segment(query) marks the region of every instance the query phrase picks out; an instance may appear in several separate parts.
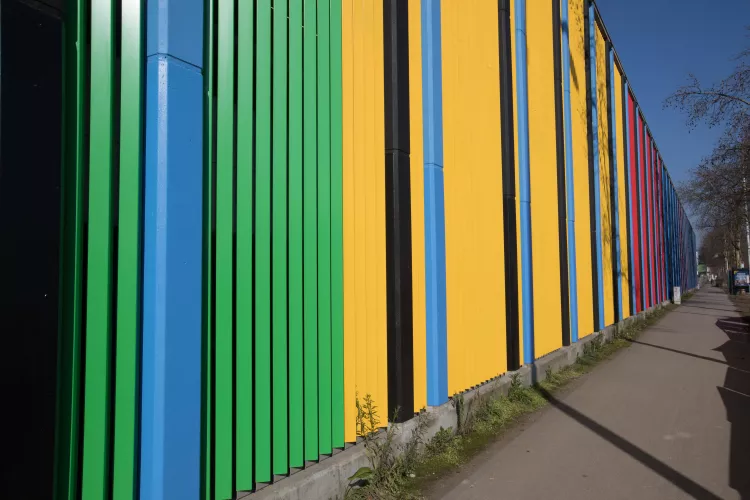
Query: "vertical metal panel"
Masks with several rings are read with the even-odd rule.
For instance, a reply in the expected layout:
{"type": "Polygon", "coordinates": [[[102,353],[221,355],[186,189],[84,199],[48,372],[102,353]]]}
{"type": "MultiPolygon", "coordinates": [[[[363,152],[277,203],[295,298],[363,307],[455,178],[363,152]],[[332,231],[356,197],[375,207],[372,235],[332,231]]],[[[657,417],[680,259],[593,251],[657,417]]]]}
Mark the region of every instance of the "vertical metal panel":
{"type": "Polygon", "coordinates": [[[272,478],[271,454],[272,450],[272,384],[271,377],[272,337],[271,324],[272,264],[271,260],[272,250],[272,134],[272,0],[262,0],[256,3],[256,77],[255,154],[255,264],[254,313],[255,337],[254,368],[255,400],[254,410],[255,420],[255,482],[270,482],[272,478]]]}
{"type": "Polygon", "coordinates": [[[516,154],[515,137],[516,133],[515,120],[513,57],[511,7],[511,0],[500,0],[498,4],[498,36],[500,72],[499,76],[501,108],[500,140],[501,144],[503,196],[503,241],[505,252],[505,299],[507,369],[514,370],[520,367],[521,361],[519,313],[520,298],[518,292],[519,287],[518,256],[518,240],[517,236],[518,218],[516,191],[516,154]]]}
{"type": "Polygon", "coordinates": [[[573,177],[575,200],[574,208],[570,209],[575,215],[576,266],[578,306],[578,337],[586,336],[594,331],[593,265],[591,248],[592,240],[590,209],[591,204],[590,187],[587,103],[586,62],[587,57],[585,37],[584,2],[576,1],[569,1],[570,52],[571,104],[572,119],[571,124],[572,142],[571,151],[573,155],[574,169],[573,177]]]}
{"type": "MultiPolygon", "coordinates": [[[[350,412],[345,418],[345,438],[348,442],[356,439],[355,420],[351,420],[356,396],[361,400],[369,394],[380,408],[386,408],[388,399],[387,370],[385,239],[385,152],[383,43],[383,6],[381,2],[363,3],[355,2],[342,11],[342,47],[352,47],[343,53],[342,70],[346,77],[343,81],[343,131],[352,131],[343,136],[344,261],[345,310],[345,350],[354,354],[353,359],[346,355],[344,370],[346,374],[353,373],[354,383],[345,386],[344,410],[350,412]]],[[[383,426],[386,417],[381,417],[383,426]]]]}
{"type": "Polygon", "coordinates": [[[597,51],[596,36],[597,30],[594,11],[594,4],[589,1],[585,10],[587,57],[587,83],[589,127],[589,153],[591,196],[590,216],[591,220],[592,241],[591,248],[593,266],[592,281],[592,287],[594,291],[594,327],[597,331],[603,329],[605,318],[603,288],[602,263],[601,219],[599,132],[599,111],[597,77],[597,51]]]}
{"type": "Polygon", "coordinates": [[[559,333],[561,321],[561,302],[559,293],[549,293],[548,287],[551,282],[556,287],[560,277],[560,267],[558,242],[560,237],[557,218],[551,215],[557,213],[558,203],[558,181],[556,171],[556,141],[554,91],[554,59],[552,39],[552,2],[536,3],[533,8],[527,11],[526,35],[528,51],[528,111],[530,176],[530,208],[532,240],[532,254],[534,358],[538,358],[562,346],[562,339],[559,333]]]}
{"type": "Polygon", "coordinates": [[[112,0],[91,0],[91,60],[89,186],[87,292],[85,350],[82,496],[84,500],[106,498],[109,494],[110,435],[111,367],[113,318],[112,301],[113,239],[113,139],[114,45],[114,5],[112,0]]]}
{"type": "Polygon", "coordinates": [[[426,263],[425,280],[426,297],[427,405],[438,405],[446,402],[448,397],[446,291],[445,223],[443,169],[443,131],[441,6],[439,0],[421,0],[423,109],[424,153],[425,259],[426,263]]]}
{"type": "Polygon", "coordinates": [[[235,44],[234,39],[235,9],[234,0],[218,0],[217,78],[216,141],[216,251],[215,278],[216,282],[215,337],[215,430],[215,455],[216,495],[224,499],[236,489],[233,480],[234,448],[234,280],[234,178],[235,124],[234,106],[235,94],[235,44]]]}
{"type": "Polygon", "coordinates": [[[417,411],[427,406],[426,298],[425,279],[426,264],[425,259],[425,184],[424,180],[423,117],[422,45],[421,0],[409,0],[408,5],[409,95],[410,173],[412,251],[413,349],[414,389],[414,409],[417,411]]]}
{"type": "Polygon", "coordinates": [[[567,215],[566,202],[566,159],[567,149],[565,144],[564,129],[562,58],[561,40],[562,36],[560,0],[552,0],[553,21],[552,26],[554,81],[555,118],[557,163],[558,233],[559,262],[560,270],[561,320],[562,346],[570,345],[571,340],[570,301],[570,281],[568,263],[567,215]]]}
{"type": "Polygon", "coordinates": [[[253,444],[253,336],[253,186],[254,102],[254,10],[252,2],[239,2],[237,10],[237,87],[236,124],[237,130],[236,165],[236,264],[235,313],[236,317],[235,366],[235,462],[235,489],[241,491],[253,489],[253,444]]]}
{"type": "Polygon", "coordinates": [[[304,0],[303,43],[303,229],[303,260],[304,276],[303,280],[304,352],[305,450],[304,458],[309,461],[317,460],[319,455],[318,417],[318,332],[317,237],[317,43],[317,16],[315,0],[304,0]]]}
{"type": "Polygon", "coordinates": [[[57,500],[76,500],[78,495],[79,479],[80,396],[83,364],[81,348],[82,339],[84,291],[83,287],[84,259],[84,221],[86,216],[85,187],[86,180],[85,151],[85,130],[87,102],[86,85],[88,58],[85,41],[88,30],[86,4],[83,0],[69,0],[66,4],[68,15],[64,30],[64,79],[63,83],[64,101],[63,106],[64,120],[64,158],[62,196],[62,227],[67,229],[62,232],[60,291],[60,330],[58,346],[58,369],[55,486],[54,495],[57,500]]]}
{"type": "Polygon", "coordinates": [[[645,199],[644,174],[644,167],[643,144],[644,140],[643,125],[639,107],[636,105],[634,114],[635,118],[636,136],[636,155],[637,161],[636,165],[638,182],[636,191],[638,208],[639,249],[640,281],[640,304],[641,310],[647,309],[646,288],[647,277],[645,263],[647,256],[647,248],[645,242],[645,238],[646,234],[645,230],[646,224],[644,209],[645,199]]]}
{"type": "Polygon", "coordinates": [[[304,465],[304,388],[303,285],[304,281],[303,248],[303,111],[303,0],[291,0],[289,4],[288,87],[288,222],[288,267],[289,287],[288,291],[289,365],[289,466],[299,468],[304,465]]]}
{"type": "Polygon", "coordinates": [[[317,57],[318,67],[317,75],[318,107],[318,173],[317,177],[318,189],[318,347],[319,445],[320,454],[330,454],[332,450],[331,407],[332,403],[331,396],[331,268],[330,242],[331,237],[330,216],[331,150],[330,133],[330,24],[329,13],[330,3],[326,1],[318,2],[317,9],[318,51],[317,57]]]}
{"type": "Polygon", "coordinates": [[[578,293],[578,284],[576,222],[575,184],[574,173],[575,172],[573,130],[572,122],[571,63],[571,20],[569,15],[568,0],[560,0],[561,14],[563,100],[565,159],[565,165],[567,221],[567,234],[569,281],[570,341],[577,342],[579,334],[578,293]]]}
{"type": "Polygon", "coordinates": [[[330,14],[331,94],[331,277],[331,339],[332,363],[331,367],[332,387],[332,443],[334,448],[343,448],[345,443],[344,433],[345,429],[344,364],[344,335],[343,254],[343,100],[342,73],[343,69],[342,52],[342,1],[332,0],[330,14]]]}
{"type": "MultiPolygon", "coordinates": [[[[287,98],[288,72],[287,49],[288,39],[287,0],[274,0],[272,11],[272,52],[273,56],[272,69],[272,135],[271,212],[272,216],[271,237],[271,255],[272,353],[272,421],[273,464],[272,469],[274,474],[286,474],[288,470],[288,366],[287,351],[288,347],[287,270],[287,177],[287,98]]],[[[324,274],[327,270],[319,268],[319,275],[324,274]]],[[[325,290],[326,297],[330,297],[330,290],[325,290]]],[[[327,139],[319,136],[321,142],[327,139]]],[[[330,357],[327,364],[330,368],[330,357]]]]}
{"type": "Polygon", "coordinates": [[[632,315],[632,296],[630,283],[632,270],[630,248],[628,185],[627,174],[628,170],[627,119],[626,113],[627,105],[624,92],[623,77],[619,69],[611,62],[613,68],[612,97],[615,108],[614,126],[615,130],[618,188],[616,194],[618,202],[618,239],[620,247],[619,258],[619,271],[618,280],[621,290],[619,294],[622,314],[619,319],[623,319],[632,315]]]}
{"type": "Polygon", "coordinates": [[[125,0],[122,4],[121,39],[120,150],[119,209],[117,303],[117,310],[114,418],[113,484],[112,489],[114,498],[131,499],[136,496],[137,479],[139,420],[141,326],[142,235],[143,127],[144,95],[143,91],[144,59],[144,21],[143,2],[139,0],[125,0]]]}
{"type": "Polygon", "coordinates": [[[602,270],[599,281],[601,288],[602,305],[604,312],[602,327],[610,325],[615,322],[615,308],[614,281],[613,254],[615,250],[613,243],[613,224],[612,177],[614,172],[610,144],[611,139],[609,123],[610,99],[607,82],[609,78],[609,73],[607,67],[609,56],[605,39],[598,22],[594,21],[595,60],[596,88],[591,90],[596,92],[596,99],[598,138],[599,192],[600,190],[599,217],[600,254],[602,270]]]}
{"type": "Polygon", "coordinates": [[[612,189],[611,197],[612,203],[612,233],[613,249],[612,253],[613,271],[614,305],[614,321],[620,321],[624,318],[622,297],[623,289],[621,279],[623,273],[621,255],[620,228],[620,201],[619,197],[621,180],[620,173],[622,162],[619,156],[622,147],[621,137],[618,133],[618,126],[621,122],[618,108],[617,91],[618,87],[615,78],[614,52],[609,42],[607,46],[608,68],[608,102],[609,132],[611,167],[611,181],[610,185],[612,189]]]}
{"type": "Polygon", "coordinates": [[[201,281],[202,277],[203,217],[203,114],[202,37],[184,37],[185,33],[200,31],[203,25],[203,1],[180,2],[181,16],[174,18],[174,10],[165,2],[149,4],[148,39],[174,40],[174,43],[147,43],[148,47],[170,52],[147,53],[145,196],[144,223],[142,424],[140,467],[140,499],[181,498],[198,498],[200,494],[202,333],[201,281]]]}
{"type": "Polygon", "coordinates": [[[633,280],[634,312],[638,313],[642,311],[641,281],[642,277],[641,271],[640,220],[639,214],[640,206],[638,195],[639,189],[638,160],[638,138],[636,108],[633,97],[628,88],[627,97],[628,120],[629,154],[629,197],[631,232],[631,251],[633,267],[633,280]]]}
{"type": "Polygon", "coordinates": [[[457,393],[490,379],[506,371],[505,276],[502,206],[502,155],[500,137],[501,104],[498,85],[500,60],[498,38],[497,2],[481,0],[468,9],[458,0],[442,1],[442,74],[444,116],[445,208],[448,345],[448,394],[457,393]]]}
{"type": "Polygon", "coordinates": [[[410,154],[409,97],[408,4],[397,0],[383,0],[384,12],[384,64],[385,192],[387,308],[387,348],[388,414],[400,421],[408,420],[414,416],[413,349],[412,322],[413,313],[411,255],[412,251],[410,205],[410,154]]]}
{"type": "Polygon", "coordinates": [[[523,322],[523,360],[525,364],[531,363],[535,358],[534,333],[534,304],[533,277],[530,193],[529,122],[529,115],[527,49],[527,13],[525,0],[514,0],[515,41],[516,75],[517,116],[518,140],[518,171],[520,214],[520,258],[522,270],[521,275],[523,322]]]}
{"type": "Polygon", "coordinates": [[[343,315],[344,329],[344,436],[345,442],[355,442],[357,435],[356,423],[357,413],[356,406],[352,404],[358,396],[357,389],[357,376],[360,345],[358,346],[356,307],[351,307],[351,302],[356,299],[355,291],[356,281],[355,250],[356,252],[355,237],[357,233],[355,213],[355,177],[351,166],[353,162],[355,146],[354,139],[354,89],[355,75],[354,56],[355,52],[354,33],[354,2],[343,0],[341,25],[342,35],[342,180],[343,212],[343,293],[345,298],[343,315]]]}
{"type": "Polygon", "coordinates": [[[206,12],[204,18],[204,55],[205,73],[208,77],[204,79],[204,118],[207,123],[204,127],[203,190],[203,223],[202,302],[203,318],[202,327],[203,331],[202,346],[203,371],[202,418],[202,447],[201,452],[202,482],[201,491],[203,500],[212,499],[214,491],[214,408],[215,379],[214,375],[215,279],[215,229],[214,224],[215,192],[214,171],[215,146],[214,125],[216,88],[213,76],[216,68],[214,49],[216,37],[216,8],[217,0],[210,0],[205,3],[206,12]]]}

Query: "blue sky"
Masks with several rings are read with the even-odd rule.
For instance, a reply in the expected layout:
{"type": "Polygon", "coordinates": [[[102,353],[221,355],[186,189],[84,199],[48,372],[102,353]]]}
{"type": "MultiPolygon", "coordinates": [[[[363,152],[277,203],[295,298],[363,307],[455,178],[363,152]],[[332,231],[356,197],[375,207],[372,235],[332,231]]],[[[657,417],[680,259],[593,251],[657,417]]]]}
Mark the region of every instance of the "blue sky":
{"type": "Polygon", "coordinates": [[[684,115],[675,110],[662,108],[664,99],[685,82],[688,73],[693,73],[705,84],[719,80],[730,73],[737,64],[733,59],[743,49],[750,47],[750,40],[744,27],[750,24],[750,0],[724,0],[720,1],[692,0],[596,0],[602,17],[669,171],[674,181],[681,181],[689,176],[688,170],[709,153],[721,131],[702,126],[690,131],[685,124],[684,115]]]}

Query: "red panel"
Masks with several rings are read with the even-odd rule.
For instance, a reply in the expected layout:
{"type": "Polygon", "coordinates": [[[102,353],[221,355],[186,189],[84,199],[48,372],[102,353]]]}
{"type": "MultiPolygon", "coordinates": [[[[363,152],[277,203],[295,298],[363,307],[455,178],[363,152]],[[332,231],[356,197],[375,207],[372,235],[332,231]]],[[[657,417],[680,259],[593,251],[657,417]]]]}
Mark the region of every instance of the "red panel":
{"type": "Polygon", "coordinates": [[[636,312],[642,312],[642,286],[640,268],[640,262],[642,257],[640,249],[640,233],[638,196],[637,171],[635,113],[635,106],[632,94],[628,93],[628,115],[629,119],[628,128],[628,134],[630,138],[630,148],[628,156],[629,160],[629,171],[630,205],[631,209],[630,218],[633,241],[630,242],[634,265],[631,271],[633,274],[633,285],[635,289],[635,304],[636,312]]]}
{"type": "Polygon", "coordinates": [[[655,254],[655,250],[654,215],[654,207],[653,160],[653,140],[650,133],[647,132],[646,152],[647,158],[646,166],[647,170],[647,180],[648,184],[647,189],[648,197],[647,201],[648,205],[649,256],[648,254],[649,268],[649,288],[648,292],[649,301],[649,305],[653,307],[655,300],[655,262],[654,258],[655,254]]]}
{"type": "Polygon", "coordinates": [[[640,230],[641,246],[641,256],[643,271],[644,288],[643,292],[642,307],[645,309],[649,307],[649,299],[648,278],[649,274],[648,269],[648,240],[647,233],[648,221],[647,196],[645,176],[646,176],[646,159],[644,143],[645,139],[644,128],[642,117],[639,114],[638,119],[639,151],[638,152],[640,162],[639,183],[640,206],[641,224],[640,230]]]}

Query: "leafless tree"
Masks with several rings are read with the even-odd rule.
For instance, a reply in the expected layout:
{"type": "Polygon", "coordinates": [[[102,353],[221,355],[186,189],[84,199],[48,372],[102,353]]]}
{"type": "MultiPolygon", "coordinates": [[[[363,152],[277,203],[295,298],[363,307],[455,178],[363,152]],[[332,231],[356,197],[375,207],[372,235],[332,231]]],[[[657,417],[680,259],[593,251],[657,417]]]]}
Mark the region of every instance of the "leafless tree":
{"type": "Polygon", "coordinates": [[[665,100],[665,106],[677,109],[685,113],[687,125],[692,129],[702,122],[711,127],[724,126],[724,131],[711,154],[691,169],[690,179],[680,184],[678,188],[682,200],[688,207],[699,228],[705,230],[706,244],[722,248],[721,254],[725,260],[726,265],[735,266],[740,264],[743,247],[747,248],[747,243],[742,244],[742,235],[747,232],[747,239],[750,240],[750,214],[747,209],[750,204],[750,48],[736,57],[737,64],[733,72],[726,78],[712,85],[704,85],[694,75],[690,75],[688,83],[665,100]]]}

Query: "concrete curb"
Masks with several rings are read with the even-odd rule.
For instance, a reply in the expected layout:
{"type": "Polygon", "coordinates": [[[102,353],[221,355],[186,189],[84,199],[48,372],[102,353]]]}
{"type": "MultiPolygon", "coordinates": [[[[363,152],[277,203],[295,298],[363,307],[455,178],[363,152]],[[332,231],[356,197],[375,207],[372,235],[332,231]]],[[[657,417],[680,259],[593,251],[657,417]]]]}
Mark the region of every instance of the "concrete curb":
{"type": "MultiPolygon", "coordinates": [[[[238,499],[257,500],[276,499],[280,500],[343,499],[349,483],[347,479],[361,467],[369,465],[364,446],[359,442],[320,462],[316,463],[254,493],[247,492],[238,494],[238,499]]],[[[478,403],[487,398],[507,395],[513,376],[518,374],[525,387],[545,380],[548,370],[557,371],[576,362],[577,358],[583,354],[585,346],[601,335],[606,343],[614,338],[615,334],[648,315],[663,308],[671,302],[665,301],[649,309],[583,338],[574,344],[559,349],[515,371],[506,373],[462,393],[463,408],[461,417],[464,421],[472,416],[478,403]]],[[[419,418],[426,420],[426,429],[423,438],[427,442],[442,428],[460,429],[459,413],[456,409],[456,401],[452,399],[442,405],[428,408],[419,418]]],[[[396,442],[400,445],[406,444],[417,426],[418,417],[401,424],[390,424],[397,427],[396,442]]]]}

